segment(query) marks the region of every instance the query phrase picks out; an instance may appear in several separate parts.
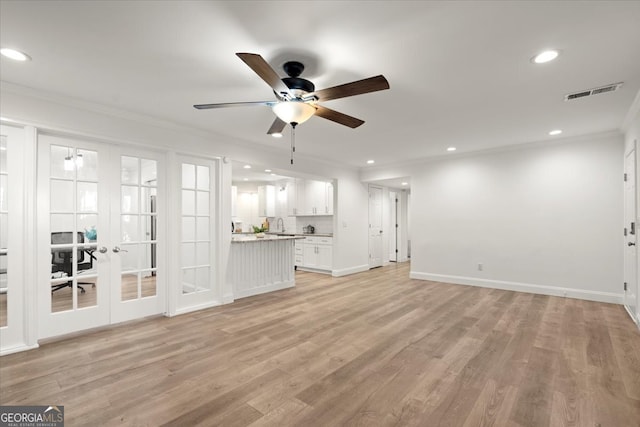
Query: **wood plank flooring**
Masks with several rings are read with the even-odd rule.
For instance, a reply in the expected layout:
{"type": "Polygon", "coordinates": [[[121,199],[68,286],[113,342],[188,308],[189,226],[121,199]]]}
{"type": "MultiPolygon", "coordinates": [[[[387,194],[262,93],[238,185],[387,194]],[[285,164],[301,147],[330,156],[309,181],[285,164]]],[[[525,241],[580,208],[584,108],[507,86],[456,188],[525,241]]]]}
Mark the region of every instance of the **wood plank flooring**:
{"type": "Polygon", "coordinates": [[[409,267],[407,262],[341,278],[298,271],[296,288],[239,300],[232,304],[172,318],[153,318],[96,331],[42,345],[39,349],[0,358],[0,405],[64,405],[67,426],[127,425],[136,426],[497,426],[526,427],[561,426],[592,427],[640,427],[640,333],[621,306],[577,300],[408,279],[409,267]]]}

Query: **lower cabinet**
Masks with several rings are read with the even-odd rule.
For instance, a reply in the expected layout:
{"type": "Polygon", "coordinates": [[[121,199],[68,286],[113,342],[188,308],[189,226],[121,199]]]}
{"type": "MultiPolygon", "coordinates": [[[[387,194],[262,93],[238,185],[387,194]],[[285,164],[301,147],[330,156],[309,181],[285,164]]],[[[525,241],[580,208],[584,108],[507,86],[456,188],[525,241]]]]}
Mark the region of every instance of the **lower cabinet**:
{"type": "Polygon", "coordinates": [[[296,250],[295,259],[297,267],[313,269],[314,270],[323,270],[332,271],[332,237],[307,237],[303,240],[296,240],[296,250]]]}

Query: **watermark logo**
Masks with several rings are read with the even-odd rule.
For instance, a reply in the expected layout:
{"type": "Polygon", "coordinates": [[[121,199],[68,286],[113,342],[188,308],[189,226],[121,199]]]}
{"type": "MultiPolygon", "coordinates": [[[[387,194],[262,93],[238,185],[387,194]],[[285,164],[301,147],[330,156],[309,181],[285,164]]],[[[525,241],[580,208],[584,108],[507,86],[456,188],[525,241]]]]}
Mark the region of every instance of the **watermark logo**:
{"type": "Polygon", "coordinates": [[[64,427],[64,406],[49,406],[44,405],[40,406],[0,406],[0,427],[64,427]]]}

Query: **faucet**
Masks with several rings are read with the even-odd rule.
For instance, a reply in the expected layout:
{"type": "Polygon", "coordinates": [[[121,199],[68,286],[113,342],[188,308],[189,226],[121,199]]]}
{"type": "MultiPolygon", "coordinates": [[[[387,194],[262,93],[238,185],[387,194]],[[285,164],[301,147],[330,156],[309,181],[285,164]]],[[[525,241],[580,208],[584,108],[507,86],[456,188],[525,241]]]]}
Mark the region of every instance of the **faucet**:
{"type": "Polygon", "coordinates": [[[280,217],[277,218],[276,229],[277,229],[282,232],[285,232],[284,223],[282,218],[280,217]]]}

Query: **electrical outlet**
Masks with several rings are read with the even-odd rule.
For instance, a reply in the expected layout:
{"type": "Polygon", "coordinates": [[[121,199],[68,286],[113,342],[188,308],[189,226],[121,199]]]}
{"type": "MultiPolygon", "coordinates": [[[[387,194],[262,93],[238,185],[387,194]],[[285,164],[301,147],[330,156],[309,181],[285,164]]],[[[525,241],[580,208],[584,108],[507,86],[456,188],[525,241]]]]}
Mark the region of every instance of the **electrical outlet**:
{"type": "Polygon", "coordinates": [[[478,271],[483,271],[483,263],[478,263],[477,267],[478,271]]]}

